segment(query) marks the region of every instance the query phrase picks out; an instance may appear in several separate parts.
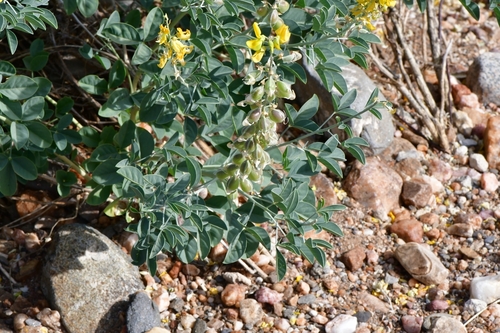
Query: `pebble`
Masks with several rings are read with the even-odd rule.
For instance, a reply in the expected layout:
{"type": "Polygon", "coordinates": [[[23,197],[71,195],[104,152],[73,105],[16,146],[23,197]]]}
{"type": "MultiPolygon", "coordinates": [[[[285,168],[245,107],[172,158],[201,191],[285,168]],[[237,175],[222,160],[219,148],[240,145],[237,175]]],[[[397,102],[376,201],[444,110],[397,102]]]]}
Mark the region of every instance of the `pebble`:
{"type": "Polygon", "coordinates": [[[483,174],[482,173],[480,180],[481,188],[487,192],[492,193],[496,191],[499,187],[500,183],[496,175],[492,173],[487,172],[483,174]]]}
{"type": "Polygon", "coordinates": [[[465,326],[461,322],[450,315],[442,313],[437,314],[433,314],[426,317],[423,322],[423,326],[424,330],[433,333],[467,333],[465,326]]]}
{"type": "Polygon", "coordinates": [[[184,329],[189,330],[193,328],[195,324],[196,320],[193,315],[189,314],[183,314],[180,319],[181,325],[182,325],[184,329]]]}
{"type": "Polygon", "coordinates": [[[283,318],[279,318],[274,321],[274,327],[280,331],[283,332],[287,332],[287,331],[291,326],[289,321],[283,318]]]}
{"type": "Polygon", "coordinates": [[[452,225],[446,229],[446,230],[448,234],[468,238],[468,237],[472,237],[473,233],[473,229],[472,225],[464,223],[458,223],[452,225]]]}
{"type": "Polygon", "coordinates": [[[340,314],[333,319],[325,325],[325,333],[355,333],[357,326],[357,318],[353,316],[344,314],[340,314]]]}
{"type": "Polygon", "coordinates": [[[127,312],[127,329],[128,333],[142,333],[155,327],[159,327],[161,324],[160,313],[156,304],[154,303],[146,292],[141,291],[131,296],[129,306],[127,312]]]}
{"type": "Polygon", "coordinates": [[[296,289],[296,290],[299,294],[304,295],[309,294],[311,287],[306,282],[302,281],[301,281],[297,284],[296,289]]]}
{"type": "Polygon", "coordinates": [[[326,317],[322,315],[318,314],[318,315],[312,317],[312,321],[315,323],[322,325],[325,325],[328,321],[329,319],[326,317]]]}
{"type": "Polygon", "coordinates": [[[198,276],[200,273],[200,269],[199,269],[194,265],[190,264],[187,264],[183,265],[181,270],[183,274],[184,274],[187,276],[198,276]]]}
{"type": "Polygon", "coordinates": [[[482,173],[488,171],[489,165],[484,155],[475,153],[475,154],[470,155],[469,160],[469,166],[482,173]]]}
{"type": "Polygon", "coordinates": [[[398,221],[391,225],[390,232],[395,234],[406,242],[412,242],[421,243],[423,240],[423,224],[414,218],[404,219],[398,221]]]}
{"type": "Polygon", "coordinates": [[[240,302],[240,311],[239,315],[243,322],[247,325],[252,326],[262,320],[264,313],[260,304],[256,300],[252,299],[245,299],[240,302]]]}
{"type": "Polygon", "coordinates": [[[422,317],[418,317],[410,315],[405,315],[401,318],[402,326],[406,333],[420,333],[423,321],[422,317]]]}
{"type": "Polygon", "coordinates": [[[464,304],[464,311],[468,311],[474,314],[479,312],[483,310],[487,307],[487,303],[482,300],[476,299],[468,299],[464,304]]]}
{"type": "Polygon", "coordinates": [[[422,282],[427,285],[438,284],[443,283],[447,277],[449,273],[448,269],[445,268],[441,262],[427,246],[416,243],[407,243],[397,248],[395,252],[395,257],[413,278],[422,282]]]}
{"type": "Polygon", "coordinates": [[[365,309],[370,311],[383,313],[387,313],[391,310],[388,304],[377,297],[373,295],[366,292],[363,292],[358,296],[359,304],[363,305],[365,309]]]}
{"type": "Polygon", "coordinates": [[[475,299],[481,300],[487,303],[490,303],[500,298],[500,275],[491,275],[493,276],[477,277],[472,280],[470,286],[470,298],[475,299]]]}
{"type": "Polygon", "coordinates": [[[500,115],[489,117],[486,127],[483,140],[484,142],[485,156],[491,168],[496,168],[494,169],[500,170],[500,115]]]}
{"type": "Polygon", "coordinates": [[[423,178],[417,177],[404,182],[401,197],[404,203],[407,205],[415,206],[417,208],[422,208],[428,205],[430,201],[433,196],[433,190],[430,184],[427,183],[423,178]]]}
{"type": "Polygon", "coordinates": [[[171,300],[168,308],[173,310],[178,313],[181,312],[185,304],[184,300],[182,298],[178,297],[175,298],[171,300]]]}
{"type": "Polygon", "coordinates": [[[366,258],[366,254],[364,249],[360,247],[355,247],[355,248],[346,252],[342,254],[341,259],[343,263],[344,263],[348,270],[353,271],[355,271],[362,267],[364,259],[366,258]]]}
{"type": "Polygon", "coordinates": [[[229,307],[236,306],[234,307],[239,307],[240,303],[245,297],[246,287],[236,284],[228,284],[224,289],[221,294],[221,300],[224,305],[229,307]]]}
{"type": "Polygon", "coordinates": [[[283,297],[283,294],[281,294],[276,291],[266,287],[261,287],[260,289],[255,292],[255,299],[260,303],[267,303],[273,305],[281,302],[283,297]]]}
{"type": "Polygon", "coordinates": [[[429,311],[436,311],[445,310],[449,308],[449,304],[446,300],[436,299],[427,304],[426,309],[429,311]]]}
{"type": "Polygon", "coordinates": [[[307,294],[309,295],[305,295],[298,298],[297,304],[301,305],[304,304],[311,304],[315,302],[316,300],[316,296],[312,294],[307,294]]]}
{"type": "Polygon", "coordinates": [[[361,323],[368,322],[372,316],[372,315],[370,312],[366,311],[358,311],[360,312],[356,312],[354,315],[357,319],[357,321],[361,323]]]}
{"type": "Polygon", "coordinates": [[[249,286],[253,284],[252,283],[251,279],[247,277],[240,273],[234,272],[226,272],[222,274],[222,276],[226,282],[233,284],[237,284],[241,283],[249,286]]]}

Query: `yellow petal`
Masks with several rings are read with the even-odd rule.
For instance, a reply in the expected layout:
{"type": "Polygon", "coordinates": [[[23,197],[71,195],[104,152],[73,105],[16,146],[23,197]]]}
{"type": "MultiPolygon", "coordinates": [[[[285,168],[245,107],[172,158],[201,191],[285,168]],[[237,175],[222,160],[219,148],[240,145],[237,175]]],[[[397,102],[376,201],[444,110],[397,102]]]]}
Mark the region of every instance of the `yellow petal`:
{"type": "Polygon", "coordinates": [[[277,35],[280,39],[280,43],[283,44],[288,43],[288,42],[290,39],[291,35],[289,31],[289,29],[287,25],[284,24],[275,31],[277,35]]]}
{"type": "Polygon", "coordinates": [[[255,34],[258,40],[261,36],[261,32],[260,27],[259,27],[257,22],[254,22],[253,25],[253,29],[255,34]]]}
{"type": "Polygon", "coordinates": [[[163,53],[159,60],[158,67],[160,68],[164,68],[169,58],[170,58],[168,54],[167,53],[163,53]]]}
{"type": "Polygon", "coordinates": [[[191,34],[190,30],[186,29],[184,32],[181,28],[177,28],[177,31],[176,36],[181,40],[188,40],[190,38],[191,34]]]}
{"type": "Polygon", "coordinates": [[[183,52],[184,48],[185,45],[182,42],[176,38],[172,38],[172,40],[170,44],[172,48],[175,53],[179,53],[183,52]]]}
{"type": "Polygon", "coordinates": [[[274,47],[275,48],[279,50],[281,50],[280,45],[280,38],[281,37],[277,36],[273,39],[273,43],[272,43],[274,47]]]}
{"type": "Polygon", "coordinates": [[[261,48],[260,50],[254,53],[252,57],[252,61],[258,63],[256,62],[260,62],[265,52],[265,48],[261,48]]]}
{"type": "Polygon", "coordinates": [[[262,47],[262,40],[260,39],[253,39],[248,41],[247,40],[246,44],[248,47],[254,51],[259,51],[262,47]]]}

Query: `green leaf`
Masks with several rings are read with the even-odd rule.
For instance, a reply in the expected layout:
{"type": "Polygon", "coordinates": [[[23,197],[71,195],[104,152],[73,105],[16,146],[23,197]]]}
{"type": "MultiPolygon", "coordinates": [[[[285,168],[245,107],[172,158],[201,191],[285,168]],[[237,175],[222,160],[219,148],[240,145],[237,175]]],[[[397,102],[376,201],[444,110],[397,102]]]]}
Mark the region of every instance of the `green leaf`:
{"type": "Polygon", "coordinates": [[[11,163],[15,173],[20,177],[26,180],[35,180],[38,176],[38,172],[36,166],[31,160],[26,157],[22,156],[17,156],[12,158],[11,163]]]}
{"type": "Polygon", "coordinates": [[[198,250],[198,244],[195,238],[189,234],[188,237],[188,241],[183,243],[178,244],[176,248],[177,252],[177,254],[180,260],[185,263],[189,263],[193,261],[197,254],[198,250]]]}
{"type": "Polygon", "coordinates": [[[44,149],[50,147],[53,141],[51,132],[45,125],[39,122],[31,122],[26,125],[29,131],[29,141],[36,146],[44,149]]]}
{"type": "Polygon", "coordinates": [[[0,181],[0,192],[5,196],[10,196],[14,195],[17,189],[17,177],[15,172],[14,171],[11,163],[8,163],[4,168],[0,170],[0,179],[2,179],[2,181],[0,181]]]}
{"type": "Polygon", "coordinates": [[[22,116],[21,120],[26,121],[30,121],[35,119],[39,117],[41,117],[45,103],[44,98],[39,96],[37,96],[29,99],[23,104],[22,109],[22,116]]]}
{"type": "Polygon", "coordinates": [[[478,5],[474,2],[470,0],[460,0],[461,3],[464,7],[475,20],[479,20],[480,18],[480,10],[478,5]]]}
{"type": "Polygon", "coordinates": [[[134,122],[130,120],[124,122],[120,128],[119,132],[117,134],[114,139],[117,144],[119,148],[124,149],[129,146],[134,138],[135,134],[135,130],[136,126],[134,122]]]}
{"type": "Polygon", "coordinates": [[[357,146],[348,146],[350,147],[346,147],[346,148],[357,160],[363,164],[367,163],[366,162],[365,155],[363,151],[357,146]]]}
{"type": "Polygon", "coordinates": [[[78,82],[78,84],[82,89],[91,94],[100,95],[104,94],[107,90],[107,88],[108,84],[107,84],[106,80],[101,78],[96,75],[87,75],[78,82]]]}
{"type": "Polygon", "coordinates": [[[245,58],[243,52],[237,48],[235,48],[230,46],[226,46],[226,48],[230,57],[233,68],[238,75],[244,68],[245,62],[245,58]]]}
{"type": "Polygon", "coordinates": [[[223,262],[224,264],[228,264],[233,263],[237,261],[242,257],[245,252],[245,251],[247,244],[246,236],[244,233],[240,233],[229,245],[228,251],[225,258],[223,262]]]}
{"type": "Polygon", "coordinates": [[[342,231],[337,224],[336,224],[332,222],[327,222],[325,223],[317,224],[317,226],[337,236],[343,237],[342,236],[344,235],[342,231]]]}
{"type": "Polygon", "coordinates": [[[42,11],[42,15],[41,13],[40,18],[51,26],[56,29],[58,28],[58,23],[56,18],[54,14],[49,10],[45,8],[37,8],[42,11]]]}
{"type": "Polygon", "coordinates": [[[56,114],[60,117],[61,117],[69,112],[70,112],[74,105],[74,102],[71,97],[67,96],[65,96],[58,101],[56,107],[56,114]]]}
{"type": "Polygon", "coordinates": [[[252,227],[245,229],[245,230],[253,235],[266,249],[270,250],[271,248],[271,240],[267,231],[260,227],[252,227]]]}
{"type": "Polygon", "coordinates": [[[93,172],[92,177],[95,182],[101,185],[110,185],[122,183],[123,179],[123,176],[117,173],[118,169],[115,165],[120,161],[112,159],[113,160],[108,160],[98,165],[93,172]]]}
{"type": "Polygon", "coordinates": [[[142,173],[138,168],[131,166],[126,166],[118,169],[117,173],[121,175],[126,179],[142,187],[144,186],[143,174],[142,173]]]}
{"type": "Polygon", "coordinates": [[[112,41],[119,44],[124,45],[137,45],[141,43],[140,33],[133,27],[131,25],[124,23],[114,23],[116,24],[107,25],[103,31],[103,35],[108,38],[112,41]]]}
{"type": "MultiPolygon", "coordinates": [[[[147,42],[152,40],[156,38],[158,34],[160,25],[163,21],[163,14],[162,10],[158,7],[154,7],[148,14],[145,21],[143,29],[144,41],[147,42]]],[[[144,45],[143,43],[139,45],[144,45]]]]}
{"type": "Polygon", "coordinates": [[[331,171],[340,178],[343,178],[343,175],[342,170],[340,166],[336,160],[329,158],[325,158],[319,157],[318,160],[323,164],[331,171]]]}
{"type": "Polygon", "coordinates": [[[8,157],[4,154],[0,154],[0,170],[2,170],[7,164],[8,162],[9,164],[9,157],[8,157]]]}
{"type": "Polygon", "coordinates": [[[277,275],[278,281],[280,281],[285,277],[287,270],[287,263],[285,258],[281,252],[280,251],[276,251],[276,261],[277,275]]]}
{"type": "Polygon", "coordinates": [[[83,16],[87,18],[93,15],[96,11],[98,7],[99,1],[97,0],[76,0],[76,3],[79,10],[83,16]]]}
{"type": "Polygon", "coordinates": [[[286,71],[291,72],[295,77],[299,79],[305,84],[307,83],[307,77],[306,73],[304,69],[300,64],[296,63],[292,63],[290,64],[280,64],[280,66],[279,67],[286,71]]]}
{"type": "Polygon", "coordinates": [[[77,1],[75,0],[63,0],[64,9],[65,9],[67,15],[70,15],[74,13],[78,8],[77,1]]]}
{"type": "Polygon", "coordinates": [[[206,41],[201,39],[195,38],[193,39],[191,39],[192,44],[194,45],[204,53],[207,55],[210,55],[211,53],[211,48],[210,44],[206,41]]]}
{"type": "Polygon", "coordinates": [[[187,165],[190,176],[190,182],[189,184],[191,188],[199,183],[199,182],[201,178],[201,170],[200,163],[193,158],[189,156],[185,160],[187,165]]]}
{"type": "Polygon", "coordinates": [[[13,101],[5,97],[1,96],[0,97],[0,112],[2,112],[8,119],[12,121],[16,121],[21,120],[22,116],[22,108],[21,103],[17,101],[13,101]]]}
{"type": "Polygon", "coordinates": [[[184,146],[185,148],[191,146],[192,144],[196,139],[198,135],[198,129],[196,123],[191,118],[187,117],[185,117],[184,123],[183,128],[184,126],[184,131],[185,139],[184,146]]]}
{"type": "Polygon", "coordinates": [[[125,79],[127,72],[125,66],[121,60],[120,59],[116,61],[115,62],[112,67],[109,74],[109,89],[113,89],[121,85],[125,79]]]}
{"type": "Polygon", "coordinates": [[[7,40],[11,54],[13,55],[15,52],[17,48],[18,44],[18,40],[16,35],[10,30],[6,30],[7,40]]]}
{"type": "Polygon", "coordinates": [[[134,53],[131,63],[134,65],[140,65],[146,62],[150,59],[152,54],[152,50],[146,45],[142,43],[140,43],[134,53]]]}
{"type": "Polygon", "coordinates": [[[15,146],[18,150],[24,147],[28,141],[29,137],[29,131],[27,127],[23,124],[16,122],[12,122],[10,128],[11,133],[11,137],[15,145],[15,146]]]}
{"type": "Polygon", "coordinates": [[[155,145],[155,141],[152,135],[146,130],[142,128],[138,127],[136,129],[136,139],[139,145],[139,157],[141,158],[145,158],[150,156],[154,149],[155,145]]]}
{"type": "Polygon", "coordinates": [[[85,42],[83,46],[79,48],[79,52],[82,56],[83,57],[88,60],[92,59],[94,55],[92,47],[88,44],[86,43],[85,42]]]}
{"type": "Polygon", "coordinates": [[[1,94],[12,100],[21,100],[26,99],[32,96],[38,90],[38,86],[34,80],[26,76],[20,75],[16,75],[11,77],[5,82],[0,85],[0,94],[1,94]]]}
{"type": "Polygon", "coordinates": [[[89,195],[86,200],[86,202],[90,205],[99,205],[105,202],[108,198],[111,192],[112,187],[110,186],[102,186],[98,185],[94,189],[89,195]]]}
{"type": "Polygon", "coordinates": [[[303,120],[308,120],[312,119],[315,114],[317,113],[319,106],[319,99],[315,93],[306,103],[304,103],[298,112],[298,116],[294,119],[294,123],[296,123],[303,120]]]}
{"type": "Polygon", "coordinates": [[[16,69],[14,65],[7,61],[0,60],[0,75],[7,76],[12,76],[16,74],[16,69]]]}
{"type": "Polygon", "coordinates": [[[58,194],[64,197],[70,194],[71,188],[72,185],[76,184],[77,180],[76,176],[73,172],[69,172],[62,170],[58,170],[56,173],[57,187],[58,194]]]}
{"type": "Polygon", "coordinates": [[[343,95],[340,101],[339,110],[342,109],[350,107],[350,106],[355,100],[357,96],[357,90],[353,89],[349,91],[344,95],[343,95]]]}

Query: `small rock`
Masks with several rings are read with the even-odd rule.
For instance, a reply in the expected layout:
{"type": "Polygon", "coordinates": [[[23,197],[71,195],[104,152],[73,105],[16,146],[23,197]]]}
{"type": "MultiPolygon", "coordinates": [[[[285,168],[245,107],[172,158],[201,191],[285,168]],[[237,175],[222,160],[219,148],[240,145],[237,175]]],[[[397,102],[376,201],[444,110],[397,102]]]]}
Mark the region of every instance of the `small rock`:
{"type": "Polygon", "coordinates": [[[40,239],[38,237],[36,233],[27,233],[25,236],[25,242],[24,246],[25,246],[27,251],[31,253],[32,253],[39,249],[41,245],[40,239]]]}
{"type": "Polygon", "coordinates": [[[278,318],[278,319],[274,321],[274,327],[280,331],[283,332],[287,332],[291,325],[290,325],[289,321],[283,318],[278,318]]]}
{"type": "Polygon", "coordinates": [[[452,225],[446,229],[447,233],[451,235],[459,236],[460,237],[464,237],[469,238],[467,237],[472,237],[473,233],[473,229],[472,225],[464,223],[458,223],[452,225]]]}
{"type": "Polygon", "coordinates": [[[278,303],[282,301],[283,295],[284,294],[281,294],[276,291],[266,287],[261,287],[260,289],[255,292],[255,299],[260,303],[267,303],[273,305],[278,303]]]}
{"type": "Polygon", "coordinates": [[[144,333],[171,333],[170,331],[164,328],[158,327],[156,327],[152,329],[144,333]]]}
{"type": "Polygon", "coordinates": [[[427,304],[426,309],[429,311],[434,311],[445,310],[449,308],[449,304],[446,300],[436,299],[427,304]]]}
{"type": "Polygon", "coordinates": [[[197,319],[196,319],[192,332],[193,333],[205,333],[207,329],[207,325],[205,321],[199,318],[197,319]]]}
{"type": "Polygon", "coordinates": [[[246,285],[251,286],[252,285],[252,281],[247,277],[240,273],[234,272],[226,272],[222,274],[223,279],[229,283],[234,284],[242,283],[246,285]]]}
{"type": "Polygon", "coordinates": [[[315,316],[313,316],[312,320],[313,322],[321,325],[325,325],[328,321],[330,319],[322,315],[318,314],[315,316]]]}
{"type": "Polygon", "coordinates": [[[378,253],[374,250],[368,250],[366,253],[367,259],[367,263],[372,265],[376,265],[378,263],[379,257],[378,253]]]}
{"type": "Polygon", "coordinates": [[[183,327],[185,330],[189,330],[193,328],[195,324],[196,320],[193,315],[189,314],[183,314],[180,319],[180,322],[183,327]]]}
{"type": "Polygon", "coordinates": [[[211,260],[216,263],[222,263],[227,253],[227,248],[221,243],[220,243],[218,244],[212,248],[208,256],[210,260],[211,260]]]}
{"type": "MultiPolygon", "coordinates": [[[[236,331],[240,331],[244,326],[244,324],[240,321],[235,321],[233,325],[234,330],[236,331]]],[[[223,333],[226,330],[222,330],[223,333]]]]}
{"type": "Polygon", "coordinates": [[[184,300],[182,298],[178,297],[175,298],[171,300],[168,308],[173,310],[178,313],[179,313],[182,311],[185,304],[184,300]]]}
{"type": "Polygon", "coordinates": [[[353,249],[342,254],[341,259],[342,262],[346,265],[347,269],[352,270],[350,271],[355,271],[362,267],[364,259],[366,258],[366,254],[363,248],[362,248],[358,246],[353,249]]]}
{"type": "Polygon", "coordinates": [[[226,314],[225,315],[226,319],[231,321],[239,318],[239,311],[233,308],[227,308],[222,311],[226,314]]]}
{"type": "Polygon", "coordinates": [[[422,327],[423,327],[425,331],[432,333],[467,333],[465,326],[461,322],[450,315],[442,313],[434,314],[428,316],[424,319],[422,327]]]}
{"type": "Polygon", "coordinates": [[[190,264],[186,264],[182,266],[182,273],[187,276],[198,276],[200,273],[200,269],[199,269],[194,265],[190,264]]]}
{"type": "Polygon", "coordinates": [[[245,299],[240,302],[240,317],[245,324],[249,326],[252,326],[262,320],[264,313],[260,304],[256,300],[252,299],[245,299]]]}
{"type": "Polygon", "coordinates": [[[127,329],[128,333],[142,333],[155,327],[159,327],[161,324],[161,320],[159,311],[157,305],[154,303],[146,292],[141,291],[130,296],[130,301],[127,313],[127,329]]]}
{"type": "Polygon", "coordinates": [[[435,177],[438,180],[443,183],[446,183],[452,177],[453,173],[452,167],[447,163],[436,158],[432,160],[431,159],[429,166],[429,171],[430,175],[435,177]]]}
{"type": "Polygon", "coordinates": [[[42,324],[42,325],[53,329],[54,330],[60,330],[60,318],[61,320],[60,314],[58,311],[50,309],[51,308],[45,308],[37,314],[37,318],[42,324]]]}
{"type": "Polygon", "coordinates": [[[479,257],[479,254],[475,251],[472,249],[468,247],[463,247],[459,249],[459,252],[466,257],[470,259],[474,259],[479,257]]]}
{"type": "Polygon", "coordinates": [[[336,194],[334,190],[334,186],[332,180],[324,175],[323,173],[319,173],[311,177],[310,182],[310,187],[315,187],[315,192],[314,190],[315,195],[318,200],[325,200],[325,206],[333,205],[338,203],[338,199],[336,194]]]}
{"type": "Polygon", "coordinates": [[[420,243],[423,241],[423,237],[424,231],[423,233],[422,223],[417,220],[413,218],[409,218],[411,219],[406,219],[400,220],[391,225],[390,232],[395,234],[406,242],[413,242],[420,243]]]}
{"type": "Polygon", "coordinates": [[[498,188],[500,184],[496,174],[491,173],[487,172],[482,174],[480,180],[481,188],[485,190],[487,192],[491,193],[495,192],[498,188]]]}
{"type": "Polygon", "coordinates": [[[401,318],[403,328],[406,333],[420,333],[423,321],[424,320],[420,317],[416,317],[411,315],[406,315],[401,318]]]}
{"type": "Polygon", "coordinates": [[[399,207],[399,197],[402,187],[402,178],[398,173],[388,166],[377,157],[367,157],[365,166],[357,161],[355,162],[353,170],[349,173],[344,182],[344,186],[349,196],[353,198],[366,208],[372,209],[374,216],[384,221],[388,219],[387,215],[390,211],[399,207]]]}
{"type": "Polygon", "coordinates": [[[500,171],[500,116],[493,116],[489,118],[487,123],[484,138],[485,155],[488,162],[491,168],[495,168],[500,171]]]}
{"type": "Polygon", "coordinates": [[[362,292],[358,297],[359,303],[365,307],[365,309],[366,309],[370,311],[383,313],[387,313],[391,310],[390,309],[389,305],[377,297],[366,292],[362,292]]]}
{"type": "Polygon", "coordinates": [[[363,323],[368,322],[372,316],[372,315],[370,312],[366,311],[358,311],[360,312],[356,312],[354,315],[357,319],[358,322],[363,323]]]}
{"type": "Polygon", "coordinates": [[[296,289],[296,290],[299,294],[304,295],[308,294],[309,293],[311,288],[310,287],[306,282],[302,281],[301,281],[297,284],[296,289]]]}
{"type": "Polygon", "coordinates": [[[429,205],[431,199],[433,195],[432,187],[426,181],[421,178],[414,178],[404,182],[401,196],[403,201],[407,205],[411,205],[417,208],[422,208],[429,205]]]}
{"type": "Polygon", "coordinates": [[[357,319],[356,317],[344,314],[340,314],[333,319],[325,325],[325,333],[355,333],[357,326],[357,319]]]}
{"type": "Polygon", "coordinates": [[[469,166],[480,172],[484,173],[484,172],[488,171],[489,165],[486,159],[482,154],[476,154],[478,153],[470,155],[469,162],[469,166]]]}
{"type": "MultiPolygon", "coordinates": [[[[168,291],[163,288],[161,288],[158,292],[152,295],[152,299],[158,308],[158,310],[160,313],[170,308],[170,295],[168,291]]],[[[181,299],[177,298],[176,297],[173,301],[175,305],[172,305],[176,308],[180,308],[179,312],[181,311],[184,304],[184,303],[181,299]]],[[[164,276],[169,276],[168,274],[164,274],[164,276]]]]}
{"type": "Polygon", "coordinates": [[[413,278],[422,282],[427,285],[435,284],[437,285],[445,281],[449,273],[448,269],[446,269],[433,252],[429,250],[427,246],[411,242],[412,243],[407,243],[398,247],[395,252],[395,257],[413,278]]]}
{"type": "Polygon", "coordinates": [[[221,300],[224,305],[229,307],[233,306],[238,307],[240,306],[240,302],[245,298],[246,287],[236,284],[228,284],[222,292],[221,295],[221,300]]]}
{"type": "Polygon", "coordinates": [[[330,291],[335,293],[337,292],[339,287],[338,283],[335,279],[331,278],[327,278],[322,280],[323,285],[327,291],[330,291]]]}
{"type": "Polygon", "coordinates": [[[22,313],[21,313],[15,316],[13,321],[14,329],[19,330],[23,329],[26,326],[25,321],[29,318],[26,314],[22,313]]]}
{"type": "Polygon", "coordinates": [[[307,294],[309,295],[305,295],[298,298],[297,304],[301,305],[304,304],[311,304],[315,302],[316,300],[316,296],[313,294],[307,294]]]}
{"type": "Polygon", "coordinates": [[[477,277],[472,280],[470,286],[470,298],[475,299],[481,300],[487,303],[490,303],[500,298],[500,275],[491,275],[493,276],[477,277]]]}
{"type": "Polygon", "coordinates": [[[479,312],[487,308],[487,304],[485,301],[477,299],[468,299],[464,304],[464,310],[467,311],[468,311],[474,314],[479,312]]]}

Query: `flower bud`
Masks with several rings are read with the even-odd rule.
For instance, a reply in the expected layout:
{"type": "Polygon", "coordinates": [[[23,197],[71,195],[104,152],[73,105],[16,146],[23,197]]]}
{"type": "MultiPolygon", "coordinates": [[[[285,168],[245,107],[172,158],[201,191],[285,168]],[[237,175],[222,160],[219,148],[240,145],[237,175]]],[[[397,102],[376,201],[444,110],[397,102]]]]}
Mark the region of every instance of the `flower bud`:
{"type": "Polygon", "coordinates": [[[282,123],[286,118],[285,113],[282,111],[278,109],[274,109],[269,113],[269,117],[273,122],[278,123],[282,123]]]}
{"type": "Polygon", "coordinates": [[[253,168],[251,162],[248,160],[246,160],[241,164],[240,169],[240,174],[244,176],[248,176],[252,170],[253,168]]]}
{"type": "Polygon", "coordinates": [[[290,6],[288,2],[284,0],[279,0],[275,2],[275,4],[279,13],[283,14],[288,10],[290,6]]]}
{"type": "Polygon", "coordinates": [[[251,124],[253,125],[245,126],[242,131],[241,138],[246,139],[250,138],[252,136],[256,133],[257,130],[257,126],[255,124],[251,124]]]}
{"type": "Polygon", "coordinates": [[[255,182],[260,180],[261,176],[261,172],[260,174],[257,170],[253,169],[248,176],[248,179],[252,180],[250,181],[255,181],[255,182]]]}
{"type": "Polygon", "coordinates": [[[245,142],[247,141],[237,141],[232,144],[233,147],[239,150],[243,150],[245,147],[245,142]]]}
{"type": "Polygon", "coordinates": [[[262,132],[267,132],[267,131],[269,127],[269,120],[267,118],[263,117],[262,116],[259,120],[258,125],[258,129],[262,132]]]}
{"type": "Polygon", "coordinates": [[[295,99],[295,94],[291,87],[291,85],[281,81],[277,81],[279,82],[276,82],[276,96],[279,98],[283,98],[291,100],[295,99]]]}
{"type": "Polygon", "coordinates": [[[250,153],[254,151],[256,146],[256,144],[255,142],[252,138],[248,140],[245,144],[245,150],[250,153]]]}
{"type": "Polygon", "coordinates": [[[256,70],[247,74],[243,80],[246,85],[254,85],[260,77],[262,75],[262,71],[260,70],[256,70]]]}
{"type": "Polygon", "coordinates": [[[248,179],[244,178],[240,183],[240,187],[243,191],[247,193],[251,193],[253,190],[253,186],[252,182],[248,179]]]}
{"type": "Polygon", "coordinates": [[[247,121],[250,123],[254,123],[260,119],[262,113],[260,109],[255,109],[254,111],[253,109],[247,117],[247,121]]]}
{"type": "Polygon", "coordinates": [[[216,175],[219,180],[223,180],[229,177],[229,173],[228,175],[224,170],[219,170],[216,174],[216,175]]]}
{"type": "Polygon", "coordinates": [[[226,166],[225,171],[228,175],[233,176],[234,176],[239,169],[239,166],[235,164],[230,164],[226,166]]]}
{"type": "Polygon", "coordinates": [[[238,178],[234,176],[230,178],[229,178],[226,184],[226,187],[229,192],[232,192],[238,189],[240,182],[238,178]]]}
{"type": "Polygon", "coordinates": [[[273,10],[270,17],[270,23],[273,30],[275,31],[279,28],[284,24],[284,22],[279,16],[278,12],[275,10],[273,10]]]}
{"type": "Polygon", "coordinates": [[[282,60],[285,63],[290,63],[295,62],[301,59],[302,58],[302,54],[300,52],[292,51],[291,53],[283,57],[282,60]]]}

